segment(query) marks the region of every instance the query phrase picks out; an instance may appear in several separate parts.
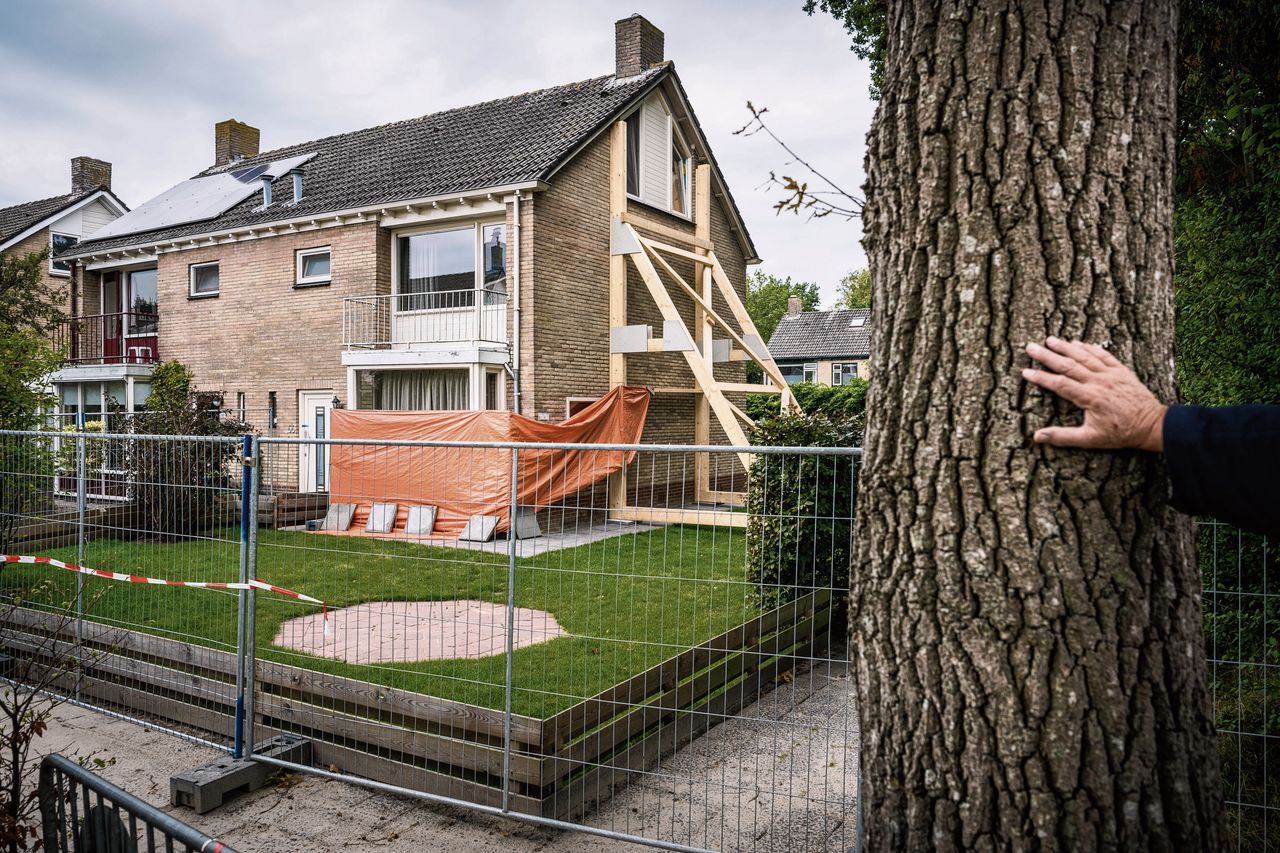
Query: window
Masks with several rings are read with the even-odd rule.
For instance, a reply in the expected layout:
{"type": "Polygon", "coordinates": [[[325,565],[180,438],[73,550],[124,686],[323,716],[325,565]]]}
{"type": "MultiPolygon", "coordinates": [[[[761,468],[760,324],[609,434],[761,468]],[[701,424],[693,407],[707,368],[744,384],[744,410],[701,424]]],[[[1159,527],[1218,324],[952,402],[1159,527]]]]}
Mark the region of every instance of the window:
{"type": "Polygon", "coordinates": [[[189,295],[194,298],[199,297],[216,296],[219,292],[219,265],[217,261],[208,263],[194,264],[189,267],[190,281],[189,295]]]}
{"type": "Polygon", "coordinates": [[[54,259],[58,252],[62,251],[76,244],[78,240],[77,236],[50,232],[51,257],[50,262],[50,273],[59,276],[69,276],[73,270],[70,262],[54,259]]]}
{"type": "Polygon", "coordinates": [[[803,381],[807,383],[815,383],[817,380],[817,363],[805,363],[803,367],[803,381]]]}
{"type": "Polygon", "coordinates": [[[500,404],[499,393],[499,374],[495,371],[486,371],[484,375],[485,377],[485,408],[488,410],[498,410],[502,408],[500,404]]]}
{"type": "Polygon", "coordinates": [[[133,335],[156,335],[158,305],[157,280],[157,270],[152,268],[127,272],[125,299],[127,333],[133,335]]]}
{"type": "Polygon", "coordinates": [[[840,386],[846,384],[849,380],[857,378],[858,374],[858,365],[855,361],[845,363],[833,363],[832,368],[832,379],[831,384],[834,386],[840,386]]]}
{"type": "Polygon", "coordinates": [[[476,290],[484,291],[484,305],[505,304],[507,289],[507,226],[501,223],[471,226],[398,237],[397,253],[397,311],[408,312],[474,307],[476,290]]]}
{"type": "Polygon", "coordinates": [[[629,196],[640,197],[640,111],[636,111],[626,118],[626,154],[627,162],[626,191],[629,196]]]}
{"type": "Polygon", "coordinates": [[[673,120],[671,152],[672,169],[671,210],[679,214],[690,215],[690,157],[687,149],[674,128],[673,120]]]}
{"type": "Polygon", "coordinates": [[[331,251],[329,247],[315,248],[298,250],[296,258],[296,286],[326,285],[331,282],[331,251]]]}
{"type": "Polygon", "coordinates": [[[798,364],[780,364],[779,369],[788,386],[804,381],[804,369],[802,365],[798,364]]]}
{"type": "Polygon", "coordinates": [[[691,215],[692,156],[676,125],[675,118],[660,95],[655,95],[644,102],[638,109],[625,119],[627,154],[626,189],[629,197],[685,217],[691,215]]]}

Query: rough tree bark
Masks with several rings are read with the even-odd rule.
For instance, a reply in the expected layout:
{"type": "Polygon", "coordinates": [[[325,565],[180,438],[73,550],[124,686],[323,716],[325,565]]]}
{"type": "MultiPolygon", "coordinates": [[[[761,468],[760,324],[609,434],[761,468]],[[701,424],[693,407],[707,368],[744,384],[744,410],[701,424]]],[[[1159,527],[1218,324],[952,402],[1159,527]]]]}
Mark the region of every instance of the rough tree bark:
{"type": "Polygon", "coordinates": [[[1172,211],[1173,200],[1175,4],[1169,0],[1083,0],[934,2],[890,2],[884,97],[868,141],[865,243],[873,273],[874,346],[867,437],[858,500],[850,627],[860,692],[865,832],[869,850],[1215,850],[1224,834],[1217,756],[1206,685],[1200,597],[1191,522],[1166,507],[1167,487],[1158,458],[1134,452],[1054,451],[1032,446],[1031,431],[1047,422],[1075,420],[1070,407],[1030,391],[1019,377],[1025,343],[1051,334],[1106,344],[1164,399],[1173,398],[1172,211]]]}

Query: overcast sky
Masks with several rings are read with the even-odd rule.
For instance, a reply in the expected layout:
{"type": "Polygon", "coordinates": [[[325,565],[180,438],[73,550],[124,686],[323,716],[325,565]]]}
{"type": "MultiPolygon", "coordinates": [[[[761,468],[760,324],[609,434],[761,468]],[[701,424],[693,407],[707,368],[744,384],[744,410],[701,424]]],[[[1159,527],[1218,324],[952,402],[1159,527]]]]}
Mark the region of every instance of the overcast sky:
{"type": "Polygon", "coordinates": [[[799,0],[538,2],[245,2],[241,0],[172,3],[114,0],[110,3],[8,0],[0,12],[0,207],[68,192],[70,157],[84,154],[113,162],[113,189],[133,207],[212,163],[214,122],[232,116],[262,129],[262,150],[612,72],[614,21],[638,10],[666,33],[666,56],[674,62],[769,272],[820,283],[824,305],[830,305],[840,276],[865,264],[857,221],[778,216],[770,208],[780,194],[763,185],[770,171],[792,173],[785,154],[764,136],[744,138],[731,133],[749,119],[746,100],[769,107],[770,126],[798,151],[844,187],[861,193],[865,136],[873,113],[867,64],[854,56],[839,23],[828,17],[807,17],[799,0]]]}

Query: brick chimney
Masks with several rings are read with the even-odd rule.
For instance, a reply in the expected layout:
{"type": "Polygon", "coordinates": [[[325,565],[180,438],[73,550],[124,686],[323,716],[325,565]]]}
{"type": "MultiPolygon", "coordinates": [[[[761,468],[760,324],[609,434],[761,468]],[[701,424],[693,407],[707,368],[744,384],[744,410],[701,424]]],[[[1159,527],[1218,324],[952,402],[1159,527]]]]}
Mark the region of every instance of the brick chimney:
{"type": "Polygon", "coordinates": [[[620,79],[637,75],[643,71],[664,61],[664,33],[638,13],[615,22],[615,41],[616,77],[620,79]]]}
{"type": "Polygon", "coordinates": [[[215,166],[225,165],[246,158],[255,156],[259,153],[260,135],[259,129],[234,119],[228,119],[215,124],[215,166]]]}
{"type": "Polygon", "coordinates": [[[800,297],[796,296],[790,296],[788,299],[787,315],[794,317],[801,313],[802,307],[802,302],[800,297]]]}
{"type": "Polygon", "coordinates": [[[85,156],[78,156],[71,159],[71,177],[72,193],[77,194],[102,188],[110,190],[111,186],[112,165],[108,162],[85,156]]]}

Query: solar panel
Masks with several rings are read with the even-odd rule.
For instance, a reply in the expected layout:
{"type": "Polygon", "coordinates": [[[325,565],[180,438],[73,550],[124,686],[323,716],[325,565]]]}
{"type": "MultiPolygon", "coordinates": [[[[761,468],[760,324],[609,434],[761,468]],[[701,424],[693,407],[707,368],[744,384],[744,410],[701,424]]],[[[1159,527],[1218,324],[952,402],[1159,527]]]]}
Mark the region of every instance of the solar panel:
{"type": "Polygon", "coordinates": [[[95,240],[157,230],[216,218],[258,191],[261,176],[280,177],[314,157],[312,153],[217,174],[190,179],[171,188],[87,236],[95,240]]]}

